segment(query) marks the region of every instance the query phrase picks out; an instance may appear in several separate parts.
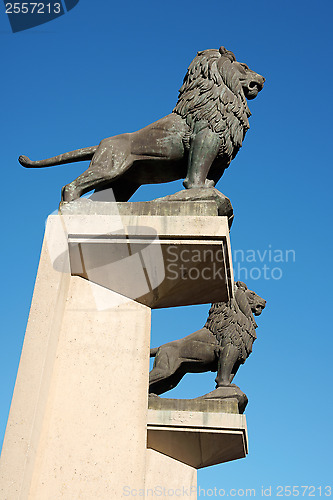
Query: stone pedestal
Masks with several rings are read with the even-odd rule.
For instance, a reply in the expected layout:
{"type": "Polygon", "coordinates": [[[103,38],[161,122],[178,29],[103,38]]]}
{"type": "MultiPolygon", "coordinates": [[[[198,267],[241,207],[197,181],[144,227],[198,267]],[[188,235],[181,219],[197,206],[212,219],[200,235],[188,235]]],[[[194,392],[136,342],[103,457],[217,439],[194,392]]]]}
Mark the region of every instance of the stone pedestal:
{"type": "Polygon", "coordinates": [[[230,461],[241,458],[245,458],[248,452],[248,445],[246,421],[245,416],[237,414],[193,411],[159,410],[148,409],[148,439],[147,446],[179,461],[197,469],[230,461]]]}
{"type": "Polygon", "coordinates": [[[29,320],[2,453],[1,482],[1,498],[12,499],[92,498],[101,499],[120,498],[123,486],[130,483],[139,488],[144,488],[145,468],[150,321],[150,309],[142,304],[127,300],[109,290],[102,290],[108,297],[108,310],[98,311],[94,296],[100,286],[64,272],[53,270],[46,243],[43,248],[29,320]]]}
{"type": "MultiPolygon", "coordinates": [[[[227,218],[209,215],[191,216],[164,216],[75,213],[71,211],[59,216],[51,216],[48,221],[24,344],[1,457],[0,497],[7,500],[25,499],[46,500],[53,498],[76,499],[117,499],[128,496],[128,491],[139,492],[148,488],[191,489],[191,498],[196,498],[196,468],[226,460],[225,454],[210,460],[207,453],[192,461],[187,458],[197,446],[198,440],[210,447],[208,436],[199,437],[208,430],[198,412],[194,424],[188,422],[178,435],[182,435],[183,451],[170,452],[171,432],[175,417],[148,413],[148,393],[150,314],[151,308],[224,300],[232,294],[232,272],[227,218]],[[194,250],[211,250],[206,255],[213,256],[219,251],[221,272],[215,278],[205,279],[213,269],[214,259],[198,262],[186,261],[194,250]],[[177,278],[170,276],[166,259],[171,252],[175,260],[173,270],[177,278]],[[188,279],[192,266],[200,271],[197,279],[188,279]]],[[[242,439],[245,450],[245,423],[234,421],[233,433],[239,425],[237,447],[242,439]]],[[[209,420],[210,433],[220,434],[216,416],[209,420]]],[[[239,450],[227,460],[243,456],[239,450]]],[[[223,420],[224,433],[231,429],[223,420]]]]}

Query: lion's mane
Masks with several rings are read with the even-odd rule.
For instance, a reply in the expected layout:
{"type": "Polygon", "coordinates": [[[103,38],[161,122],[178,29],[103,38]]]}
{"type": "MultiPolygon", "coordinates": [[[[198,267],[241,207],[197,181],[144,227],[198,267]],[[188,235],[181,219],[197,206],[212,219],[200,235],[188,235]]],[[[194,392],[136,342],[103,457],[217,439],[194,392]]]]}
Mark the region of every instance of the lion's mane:
{"type": "Polygon", "coordinates": [[[212,304],[205,327],[211,331],[215,336],[220,344],[232,344],[240,351],[239,360],[243,364],[251,352],[253,343],[256,339],[256,330],[257,326],[251,308],[255,303],[257,299],[259,303],[264,300],[253,292],[247,289],[247,287],[242,281],[235,283],[235,297],[226,302],[219,302],[212,304]]]}
{"type": "Polygon", "coordinates": [[[190,132],[185,140],[185,147],[189,146],[195,123],[204,121],[210,129],[219,134],[221,141],[219,156],[225,156],[228,164],[236,155],[241,146],[246,132],[249,128],[248,118],[251,114],[249,110],[242,86],[239,80],[239,74],[232,64],[236,59],[233,53],[222,47],[218,49],[210,49],[199,52],[190,65],[184,79],[183,84],[179,92],[178,102],[173,111],[185,119],[190,128],[190,132]]]}

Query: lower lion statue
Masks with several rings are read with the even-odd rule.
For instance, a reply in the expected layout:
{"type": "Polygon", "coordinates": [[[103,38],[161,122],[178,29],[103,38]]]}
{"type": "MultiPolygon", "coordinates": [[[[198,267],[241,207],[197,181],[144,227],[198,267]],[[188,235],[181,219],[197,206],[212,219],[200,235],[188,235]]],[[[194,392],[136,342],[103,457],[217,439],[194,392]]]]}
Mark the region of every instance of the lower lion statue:
{"type": "Polygon", "coordinates": [[[244,282],[235,282],[234,297],[227,302],[220,302],[212,304],[205,326],[201,329],[179,340],[173,341],[151,350],[150,356],[156,358],[149,377],[149,392],[156,395],[161,394],[175,387],[186,373],[200,373],[208,371],[217,372],[216,387],[230,387],[240,365],[244,363],[252,351],[252,345],[257,336],[255,330],[257,326],[253,315],[259,316],[265,307],[266,301],[254,292],[248,289],[244,282]]]}

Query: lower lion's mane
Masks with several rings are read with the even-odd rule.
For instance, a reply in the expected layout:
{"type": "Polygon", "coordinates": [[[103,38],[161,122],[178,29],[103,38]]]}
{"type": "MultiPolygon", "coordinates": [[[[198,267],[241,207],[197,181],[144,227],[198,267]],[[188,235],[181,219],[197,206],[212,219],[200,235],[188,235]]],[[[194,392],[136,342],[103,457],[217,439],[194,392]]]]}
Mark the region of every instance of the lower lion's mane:
{"type": "Polygon", "coordinates": [[[250,306],[255,302],[247,289],[245,284],[241,282],[237,282],[235,285],[235,297],[226,302],[221,302],[213,303],[209,311],[209,314],[205,326],[207,328],[220,340],[225,334],[229,333],[235,328],[247,335],[249,335],[254,341],[256,338],[256,331],[257,326],[250,306]]]}
{"type": "Polygon", "coordinates": [[[190,128],[187,147],[189,145],[196,122],[206,122],[208,127],[219,135],[221,139],[221,145],[219,154],[227,156],[231,161],[237,153],[242,144],[245,134],[249,127],[248,118],[251,114],[239,79],[238,73],[232,63],[236,60],[234,54],[222,47],[218,50],[212,49],[200,51],[190,65],[184,79],[183,84],[179,92],[178,102],[173,111],[185,119],[190,128]]]}

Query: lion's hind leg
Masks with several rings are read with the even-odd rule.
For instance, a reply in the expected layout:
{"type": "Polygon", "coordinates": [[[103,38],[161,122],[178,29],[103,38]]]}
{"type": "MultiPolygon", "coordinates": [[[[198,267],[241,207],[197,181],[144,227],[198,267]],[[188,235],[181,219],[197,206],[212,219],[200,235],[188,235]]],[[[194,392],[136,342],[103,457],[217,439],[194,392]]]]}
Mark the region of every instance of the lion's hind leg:
{"type": "Polygon", "coordinates": [[[64,186],[62,193],[62,200],[67,202],[75,200],[84,194],[94,189],[100,190],[110,185],[126,172],[132,165],[135,159],[131,154],[131,142],[128,133],[122,135],[102,140],[96,151],[88,169],[68,185],[64,186]]]}
{"type": "Polygon", "coordinates": [[[105,186],[105,187],[110,183],[105,177],[104,172],[95,171],[89,168],[73,181],[62,188],[61,197],[62,201],[66,202],[70,202],[75,200],[79,198],[84,194],[96,188],[101,189],[105,186]]]}
{"type": "Polygon", "coordinates": [[[167,344],[160,347],[157,352],[153,368],[149,375],[149,392],[151,393],[160,394],[169,390],[176,386],[185,374],[181,369],[181,359],[179,355],[179,350],[176,342],[167,344]]]}
{"type": "Polygon", "coordinates": [[[160,347],[157,351],[153,368],[150,373],[149,386],[149,392],[159,394],[168,391],[177,385],[186,373],[198,373],[208,371],[216,371],[217,367],[216,350],[218,344],[215,336],[206,328],[203,328],[182,339],[171,342],[160,347]]]}

